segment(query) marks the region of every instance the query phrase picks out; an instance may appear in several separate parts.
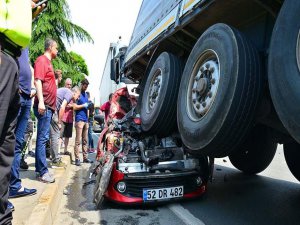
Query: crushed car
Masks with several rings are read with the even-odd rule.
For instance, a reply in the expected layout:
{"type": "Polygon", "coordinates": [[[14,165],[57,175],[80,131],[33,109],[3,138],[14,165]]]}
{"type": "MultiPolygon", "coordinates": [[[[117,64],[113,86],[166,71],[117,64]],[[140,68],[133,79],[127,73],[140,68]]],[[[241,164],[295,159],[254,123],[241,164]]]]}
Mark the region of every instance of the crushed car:
{"type": "Polygon", "coordinates": [[[116,91],[112,97],[109,121],[101,133],[98,143],[96,161],[99,163],[95,166],[94,173],[96,176],[96,182],[94,194],[94,200],[98,208],[101,207],[102,201],[105,199],[122,204],[139,204],[172,201],[182,199],[189,199],[198,197],[205,193],[213,164],[209,162],[208,157],[195,156],[191,155],[176,135],[168,137],[160,138],[153,134],[148,134],[142,131],[140,118],[136,108],[136,99],[128,94],[128,89],[125,87],[116,91]]]}

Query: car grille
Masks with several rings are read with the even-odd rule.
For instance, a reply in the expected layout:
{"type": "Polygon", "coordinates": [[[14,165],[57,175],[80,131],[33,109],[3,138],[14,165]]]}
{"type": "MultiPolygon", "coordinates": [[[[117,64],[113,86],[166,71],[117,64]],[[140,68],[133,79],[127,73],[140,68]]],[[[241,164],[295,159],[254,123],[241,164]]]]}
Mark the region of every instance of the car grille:
{"type": "Polygon", "coordinates": [[[126,191],[122,194],[131,197],[142,197],[143,189],[152,189],[172,187],[180,186],[184,186],[184,194],[192,192],[197,190],[198,186],[196,184],[196,179],[199,175],[196,171],[191,173],[181,173],[175,174],[173,173],[166,176],[163,175],[159,176],[147,174],[147,175],[143,174],[143,177],[139,175],[135,176],[131,174],[130,177],[125,174],[124,180],[126,183],[126,191]]]}

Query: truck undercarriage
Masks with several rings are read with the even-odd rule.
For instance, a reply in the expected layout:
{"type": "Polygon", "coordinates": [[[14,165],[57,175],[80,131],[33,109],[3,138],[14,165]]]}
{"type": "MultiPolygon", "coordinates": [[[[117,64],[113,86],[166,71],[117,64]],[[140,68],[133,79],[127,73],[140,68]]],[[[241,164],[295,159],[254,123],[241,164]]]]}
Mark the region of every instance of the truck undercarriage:
{"type": "MultiPolygon", "coordinates": [[[[139,106],[143,131],[163,137],[178,132],[181,140],[191,154],[215,157],[229,156],[234,166],[246,173],[257,173],[265,169],[272,160],[278,143],[284,144],[286,162],[294,176],[300,181],[299,165],[300,155],[300,109],[299,105],[300,97],[300,22],[296,19],[300,9],[300,1],[290,0],[281,1],[241,0],[217,0],[213,1],[174,1],[174,4],[166,4],[166,15],[162,9],[162,16],[169,19],[161,19],[156,25],[150,24],[144,31],[134,32],[125,60],[124,75],[139,82],[139,106]],[[172,14],[177,6],[178,13],[172,14]],[[163,28],[169,21],[174,22],[163,28]]],[[[140,25],[144,14],[143,4],[136,25],[140,25]]]]}

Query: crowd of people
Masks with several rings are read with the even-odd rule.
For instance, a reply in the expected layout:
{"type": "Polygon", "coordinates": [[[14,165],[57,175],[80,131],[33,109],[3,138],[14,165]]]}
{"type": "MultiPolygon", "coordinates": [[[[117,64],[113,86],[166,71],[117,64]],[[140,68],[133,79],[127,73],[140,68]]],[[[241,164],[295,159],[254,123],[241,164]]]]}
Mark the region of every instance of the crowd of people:
{"type": "Polygon", "coordinates": [[[8,16],[3,17],[0,14],[0,72],[1,76],[0,89],[0,193],[0,224],[11,224],[14,207],[7,199],[32,195],[38,191],[34,188],[27,188],[23,186],[20,177],[20,168],[28,169],[25,157],[25,150],[33,133],[33,122],[30,121],[32,108],[37,122],[36,143],[34,155],[35,159],[35,170],[38,180],[45,183],[53,183],[56,179],[49,173],[45,147],[50,139],[50,155],[52,167],[65,167],[60,155],[71,155],[68,149],[69,141],[72,136],[73,120],[75,118],[75,128],[76,132],[74,152],[76,165],[79,166],[83,163],[91,163],[87,156],[89,152],[94,152],[94,146],[91,134],[91,126],[93,122],[93,114],[94,108],[87,90],[89,83],[87,79],[82,80],[80,86],[73,86],[70,78],[65,79],[65,86],[61,88],[58,87],[63,78],[63,71],[58,69],[54,70],[51,61],[57,57],[59,46],[53,38],[47,38],[44,43],[44,53],[35,60],[33,68],[30,63],[28,46],[31,36],[31,20],[42,11],[45,5],[34,7],[38,0],[32,0],[31,5],[26,1],[11,0],[1,3],[0,11],[5,9],[8,16]],[[81,142],[83,156],[81,162],[79,152],[81,142]],[[64,149],[60,152],[61,143],[64,142],[64,149]],[[5,27],[6,24],[13,24],[16,26],[5,27]],[[37,9],[32,12],[32,8],[37,9]]]}
{"type": "MultiPolygon", "coordinates": [[[[29,60],[28,48],[22,50],[21,55],[18,59],[19,65],[19,91],[21,106],[17,118],[17,122],[15,131],[16,139],[15,153],[11,171],[11,176],[9,190],[9,198],[20,197],[35,194],[37,190],[22,187],[20,176],[20,164],[22,159],[24,165],[24,152],[25,134],[30,116],[32,98],[34,98],[33,110],[37,121],[37,131],[35,153],[35,169],[38,180],[47,183],[51,183],[55,182],[54,177],[49,173],[46,158],[46,146],[48,139],[50,142],[50,155],[52,167],[64,167],[66,166],[61,160],[59,152],[60,145],[63,139],[65,139],[65,146],[63,155],[70,155],[68,148],[69,138],[72,138],[73,118],[73,111],[75,111],[76,142],[74,151],[75,157],[75,164],[80,167],[79,147],[82,142],[83,162],[87,163],[91,162],[87,157],[88,150],[87,146],[88,140],[89,121],[88,114],[93,115],[89,109],[93,104],[89,99],[89,94],[87,90],[89,83],[87,79],[81,80],[81,87],[75,86],[72,89],[72,82],[71,78],[66,78],[65,87],[58,88],[63,76],[62,71],[58,69],[54,70],[50,61],[57,57],[58,49],[56,41],[50,38],[46,38],[44,48],[46,52],[37,58],[32,69],[29,60]]],[[[12,209],[12,205],[9,201],[8,206],[12,209]]]]}

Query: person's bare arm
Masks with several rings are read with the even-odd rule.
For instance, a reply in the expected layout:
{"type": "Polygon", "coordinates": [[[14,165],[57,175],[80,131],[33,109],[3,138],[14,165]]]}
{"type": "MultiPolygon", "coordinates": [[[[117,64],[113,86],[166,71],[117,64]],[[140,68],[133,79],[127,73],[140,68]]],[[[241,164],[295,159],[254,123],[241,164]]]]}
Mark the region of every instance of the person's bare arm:
{"type": "Polygon", "coordinates": [[[42,84],[41,80],[37,79],[34,80],[36,81],[34,81],[37,92],[37,97],[39,101],[38,108],[38,110],[39,114],[43,115],[44,114],[46,109],[44,104],[43,93],[42,88],[42,84]]]}
{"type": "Polygon", "coordinates": [[[77,111],[78,110],[85,108],[87,108],[88,104],[89,103],[86,103],[82,105],[78,105],[75,103],[73,103],[73,110],[77,111]]]}
{"type": "Polygon", "coordinates": [[[37,91],[35,87],[34,76],[34,70],[30,64],[31,73],[32,77],[31,82],[31,89],[30,98],[34,97],[37,93],[37,91]]]}
{"type": "Polygon", "coordinates": [[[73,103],[69,103],[66,107],[66,108],[73,109],[73,103]]]}
{"type": "Polygon", "coordinates": [[[64,99],[61,106],[60,110],[59,111],[58,122],[60,125],[65,111],[65,109],[67,105],[68,104],[66,100],[64,99]]]}

